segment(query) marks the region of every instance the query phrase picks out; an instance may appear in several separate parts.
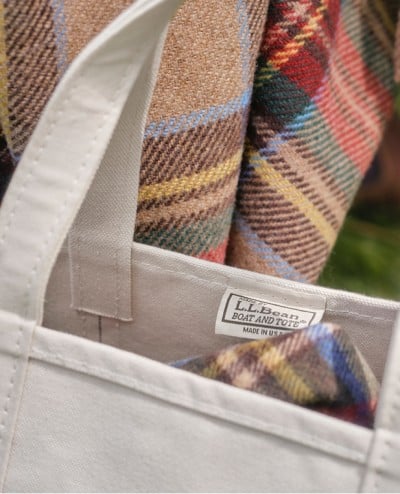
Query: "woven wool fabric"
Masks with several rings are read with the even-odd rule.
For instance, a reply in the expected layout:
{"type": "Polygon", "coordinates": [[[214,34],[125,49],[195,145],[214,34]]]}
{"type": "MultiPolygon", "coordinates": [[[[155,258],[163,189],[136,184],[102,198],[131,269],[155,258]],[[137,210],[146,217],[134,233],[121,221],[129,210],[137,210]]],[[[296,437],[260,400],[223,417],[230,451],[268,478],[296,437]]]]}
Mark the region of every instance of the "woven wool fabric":
{"type": "Polygon", "coordinates": [[[133,0],[116,0],[100,3],[94,0],[0,0],[0,175],[0,202],[5,189],[48,100],[69,64],[90,39],[102,29],[127,6],[131,4],[133,0]]]}
{"type": "Polygon", "coordinates": [[[214,380],[279,399],[367,427],[372,428],[377,402],[379,386],[370,368],[344,331],[336,325],[325,323],[265,340],[253,341],[232,346],[208,356],[192,358],[176,362],[171,365],[214,380]]]}
{"type": "MultiPolygon", "coordinates": [[[[394,23],[397,4],[392,0],[303,0],[289,1],[269,0],[187,0],[178,12],[169,29],[158,80],[148,117],[144,143],[135,239],[140,242],[223,263],[229,242],[228,264],[301,281],[315,281],[330,251],[352,198],[381,138],[382,128],[392,108],[394,23]],[[237,192],[237,205],[232,228],[232,216],[237,192]],[[243,157],[244,141],[248,123],[247,142],[243,157]],[[261,42],[261,50],[256,71],[256,61],[261,42]]],[[[132,0],[99,1],[88,0],[0,0],[0,198],[52,91],[70,63],[90,39],[130,4],[132,0]]]]}
{"type": "Polygon", "coordinates": [[[267,0],[191,0],[183,5],[172,22],[167,39],[157,84],[149,114],[143,153],[139,202],[135,240],[206,259],[223,262],[231,223],[242,153],[256,59],[266,18],[267,0]]]}
{"type": "Polygon", "coordinates": [[[93,0],[27,0],[22,2],[18,0],[2,0],[0,4],[0,50],[1,56],[0,111],[1,125],[9,150],[15,161],[19,159],[46,103],[69,64],[90,39],[102,29],[127,6],[131,4],[133,0],[119,0],[111,2],[102,2],[101,6],[93,0]]]}
{"type": "Polygon", "coordinates": [[[343,220],[361,180],[371,162],[381,139],[383,128],[392,111],[393,89],[393,50],[397,1],[368,0],[362,1],[317,0],[272,0],[255,78],[252,106],[239,186],[238,200],[230,243],[229,263],[243,268],[301,281],[316,281],[335,241],[343,220]]]}
{"type": "MultiPolygon", "coordinates": [[[[187,0],[178,12],[169,29],[158,79],[149,113],[144,143],[135,240],[218,262],[224,262],[236,193],[256,61],[267,12],[267,0],[187,0]]],[[[115,2],[76,0],[32,0],[21,2],[17,0],[4,1],[0,2],[1,27],[1,123],[9,152],[17,163],[52,91],[68,65],[86,43],[132,1],[125,0],[115,2]]],[[[2,163],[2,174],[8,178],[11,170],[2,163]]]]}

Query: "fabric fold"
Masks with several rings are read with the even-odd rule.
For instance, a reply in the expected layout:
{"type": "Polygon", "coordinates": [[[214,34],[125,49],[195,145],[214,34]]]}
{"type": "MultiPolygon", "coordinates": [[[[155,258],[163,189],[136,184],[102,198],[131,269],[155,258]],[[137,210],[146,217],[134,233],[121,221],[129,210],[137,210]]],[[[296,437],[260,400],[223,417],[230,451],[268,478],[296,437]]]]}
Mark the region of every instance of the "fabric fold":
{"type": "Polygon", "coordinates": [[[344,330],[335,324],[321,323],[305,329],[267,339],[234,345],[209,355],[185,359],[171,364],[175,367],[240,388],[282,400],[369,428],[373,427],[375,411],[378,397],[379,384],[368,365],[344,330]]]}

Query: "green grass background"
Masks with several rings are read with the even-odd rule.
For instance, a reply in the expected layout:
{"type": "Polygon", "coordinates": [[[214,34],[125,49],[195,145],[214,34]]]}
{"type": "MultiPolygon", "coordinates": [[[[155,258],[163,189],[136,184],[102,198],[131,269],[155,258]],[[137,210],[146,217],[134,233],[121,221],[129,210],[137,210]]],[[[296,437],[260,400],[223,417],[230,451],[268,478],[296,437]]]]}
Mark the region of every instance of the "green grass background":
{"type": "Polygon", "coordinates": [[[345,222],[329,260],[319,280],[320,285],[343,289],[364,294],[386,298],[400,300],[400,207],[386,204],[377,205],[369,204],[364,204],[353,207],[345,222]]]}

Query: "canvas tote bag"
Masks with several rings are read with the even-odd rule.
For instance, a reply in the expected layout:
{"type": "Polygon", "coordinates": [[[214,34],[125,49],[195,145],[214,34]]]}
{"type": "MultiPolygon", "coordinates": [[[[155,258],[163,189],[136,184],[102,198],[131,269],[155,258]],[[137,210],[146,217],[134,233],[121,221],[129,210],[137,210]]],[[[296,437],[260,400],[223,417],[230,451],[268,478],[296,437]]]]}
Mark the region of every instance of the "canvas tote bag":
{"type": "Polygon", "coordinates": [[[31,139],[8,190],[0,212],[0,483],[2,491],[226,491],[391,491],[400,490],[400,344],[399,303],[291,282],[211,263],[132,242],[143,126],[160,56],[166,24],[178,6],[179,0],[139,0],[100,34],[74,62],[53,95],[31,139]],[[232,297],[247,295],[295,310],[304,310],[321,319],[343,325],[382,383],[375,428],[371,430],[274,399],[214,381],[165,365],[170,361],[216,349],[241,340],[228,332],[214,331],[222,324],[232,297]]]}

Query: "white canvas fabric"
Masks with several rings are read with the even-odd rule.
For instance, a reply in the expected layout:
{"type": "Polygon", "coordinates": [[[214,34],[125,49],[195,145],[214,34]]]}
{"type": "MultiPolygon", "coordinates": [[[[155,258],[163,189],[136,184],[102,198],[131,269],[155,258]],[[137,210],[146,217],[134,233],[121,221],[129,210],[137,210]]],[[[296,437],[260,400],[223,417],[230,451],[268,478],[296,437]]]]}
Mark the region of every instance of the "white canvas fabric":
{"type": "Polygon", "coordinates": [[[107,180],[111,158],[123,170],[133,166],[126,185],[136,191],[141,132],[165,28],[179,0],[136,0],[132,7],[107,28],[82,52],[64,77],[48,105],[20,163],[0,211],[0,487],[5,492],[229,491],[380,492],[400,490],[400,324],[397,318],[399,303],[285,281],[202,261],[147,246],[127,243],[133,224],[114,236],[113,215],[122,210],[126,189],[119,197],[115,180],[107,180]],[[305,302],[312,296],[326,299],[324,320],[340,323],[350,334],[383,384],[374,431],[273,399],[210,380],[164,365],[170,360],[221,347],[232,341],[232,337],[213,334],[219,302],[227,288],[245,290],[260,296],[292,297],[305,302]],[[133,160],[125,137],[124,108],[137,108],[133,160]],[[85,279],[77,305],[83,312],[71,306],[71,285],[74,298],[78,288],[75,242],[83,237],[85,254],[77,259],[85,279]],[[98,200],[98,186],[104,199],[115,202],[113,209],[103,208],[99,222],[86,221],[98,200]],[[114,303],[119,278],[127,289],[120,305],[114,303]],[[63,243],[86,195],[86,200],[72,229],[70,250],[63,243]],[[114,260],[119,248],[124,251],[116,273],[114,260]],[[101,248],[102,263],[98,262],[97,247],[101,248]]]}

